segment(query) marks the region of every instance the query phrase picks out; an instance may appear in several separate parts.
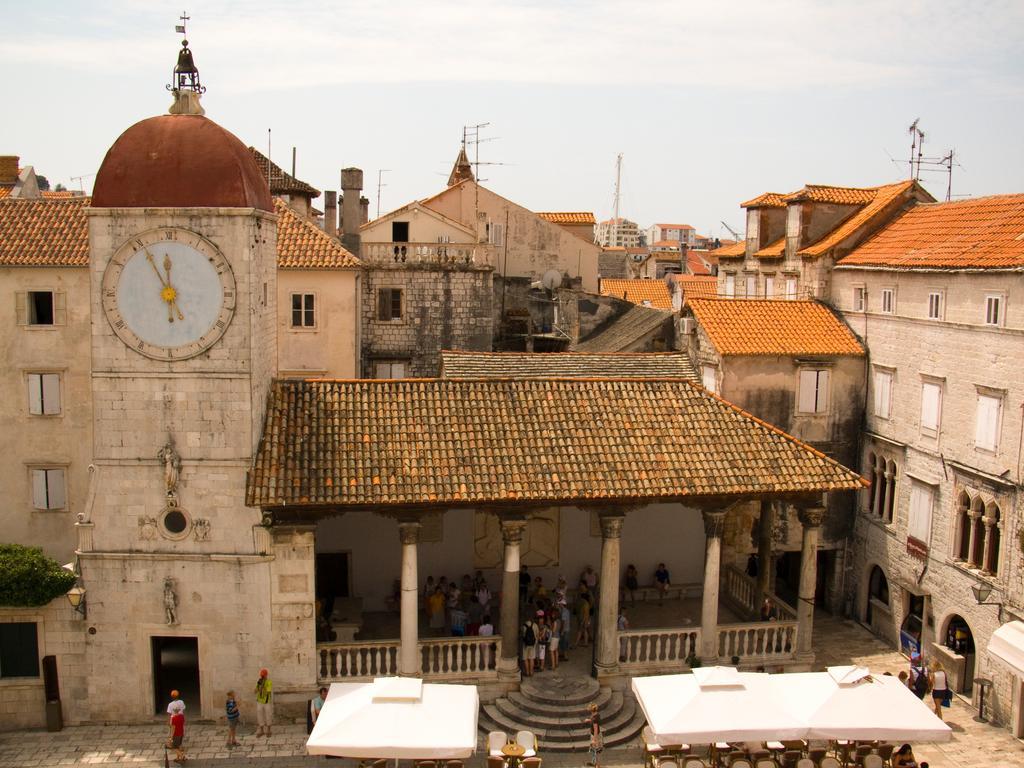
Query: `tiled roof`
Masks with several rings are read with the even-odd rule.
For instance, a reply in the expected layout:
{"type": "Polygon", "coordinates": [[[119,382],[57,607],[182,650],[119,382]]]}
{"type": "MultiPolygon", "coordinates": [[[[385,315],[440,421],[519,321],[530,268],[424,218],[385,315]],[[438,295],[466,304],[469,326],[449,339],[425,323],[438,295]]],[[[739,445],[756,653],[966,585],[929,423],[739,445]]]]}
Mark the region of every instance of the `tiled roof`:
{"type": "Polygon", "coordinates": [[[908,180],[903,182],[877,187],[870,190],[873,194],[872,200],[866,205],[844,221],[821,239],[814,243],[801,249],[797,255],[804,257],[814,257],[822,255],[867,225],[871,224],[872,220],[879,216],[891,215],[891,211],[887,211],[891,204],[897,203],[900,197],[910,192],[916,183],[908,180]]]}
{"type": "Polygon", "coordinates": [[[579,352],[617,352],[628,351],[664,326],[673,317],[673,313],[669,311],[636,305],[630,308],[627,312],[601,327],[585,339],[575,344],[572,349],[579,352]]]}
{"type": "Polygon", "coordinates": [[[88,225],[84,211],[91,199],[87,197],[75,197],[67,199],[46,199],[24,200],[7,198],[0,201],[0,265],[21,266],[52,266],[87,267],[89,262],[88,225]]]}
{"type": "Polygon", "coordinates": [[[644,246],[639,246],[637,247],[626,247],[625,250],[628,254],[635,255],[633,254],[642,255],[649,255],[650,251],[648,247],[644,246]]]}
{"type": "Polygon", "coordinates": [[[778,258],[784,255],[786,240],[784,235],[753,254],[755,258],[778,258]]]}
{"type": "Polygon", "coordinates": [[[710,270],[705,262],[704,255],[691,249],[687,251],[687,268],[690,274],[698,276],[706,276],[711,274],[710,270]]]}
{"type": "Polygon", "coordinates": [[[1024,269],[1024,193],[977,198],[945,203],[928,203],[916,205],[839,261],[838,266],[869,266],[905,269],[923,268],[954,269],[1024,269]]]}
{"type": "Polygon", "coordinates": [[[622,298],[635,304],[643,304],[646,300],[651,307],[672,310],[671,298],[666,285],[663,281],[650,279],[617,279],[609,278],[601,280],[600,289],[602,295],[611,296],[622,298]]]}
{"type": "Polygon", "coordinates": [[[5,185],[0,187],[0,199],[8,198],[13,188],[14,187],[5,185]]]}
{"type": "Polygon", "coordinates": [[[708,335],[716,350],[722,355],[792,355],[863,356],[865,351],[850,329],[825,305],[814,301],[747,299],[695,299],[687,302],[698,322],[708,335]]]}
{"type": "Polygon", "coordinates": [[[320,195],[320,191],[308,184],[291,176],[251,145],[248,149],[256,161],[257,166],[267,181],[272,195],[285,194],[299,194],[315,198],[320,195]]]}
{"type": "Polygon", "coordinates": [[[807,185],[801,189],[784,196],[783,201],[787,203],[808,200],[807,201],[848,205],[867,205],[874,197],[875,188],[858,188],[840,187],[825,185],[807,185]]]}
{"type": "Polygon", "coordinates": [[[275,212],[279,215],[277,241],[278,263],[279,268],[301,269],[335,269],[357,268],[362,266],[361,261],[332,238],[310,221],[299,216],[281,198],[274,198],[275,212]]]}
{"type": "Polygon", "coordinates": [[[670,248],[674,249],[678,251],[680,244],[680,240],[662,240],[654,242],[649,246],[652,248],[670,248]]]}
{"type": "Polygon", "coordinates": [[[568,503],[585,500],[631,499],[639,502],[860,489],[867,484],[861,477],[810,447],[714,396],[689,381],[589,379],[500,380],[275,380],[269,395],[265,426],[247,483],[247,505],[269,507],[378,508],[385,505],[427,508],[507,502],[568,503]]]}
{"type": "Polygon", "coordinates": [[[654,226],[664,229],[694,230],[695,228],[690,225],[686,224],[658,223],[654,226]]]}
{"type": "Polygon", "coordinates": [[[741,208],[779,208],[786,207],[785,195],[774,192],[767,192],[740,204],[741,208]]]}
{"type": "Polygon", "coordinates": [[[717,285],[718,279],[714,276],[696,276],[676,275],[673,279],[679,284],[683,292],[683,298],[685,303],[697,298],[717,298],[717,285]]]}
{"type": "Polygon", "coordinates": [[[536,212],[538,216],[550,222],[558,224],[567,224],[594,225],[596,222],[593,212],[536,212]]]}
{"type": "Polygon", "coordinates": [[[737,258],[745,256],[746,248],[745,240],[728,245],[725,245],[710,252],[720,258],[737,258]]]}
{"type": "Polygon", "coordinates": [[[680,352],[640,353],[579,353],[472,352],[441,351],[441,377],[447,379],[509,378],[514,379],[537,378],[686,378],[698,382],[698,375],[687,354],[680,352]]]}
{"type": "MultiPolygon", "coordinates": [[[[69,199],[73,197],[84,197],[80,194],[76,194],[69,190],[48,190],[39,192],[43,199],[69,199]]],[[[4,199],[9,197],[14,188],[12,185],[0,185],[0,199],[4,199]]]]}

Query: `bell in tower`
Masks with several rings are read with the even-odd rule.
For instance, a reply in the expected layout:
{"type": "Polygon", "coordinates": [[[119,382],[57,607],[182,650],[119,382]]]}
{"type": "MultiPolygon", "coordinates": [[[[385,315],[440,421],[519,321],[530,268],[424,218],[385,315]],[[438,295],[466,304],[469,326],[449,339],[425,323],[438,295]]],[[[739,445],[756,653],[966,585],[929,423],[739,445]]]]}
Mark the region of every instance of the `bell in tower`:
{"type": "MultiPolygon", "coordinates": [[[[176,98],[168,111],[172,114],[203,115],[205,111],[200,104],[200,96],[207,90],[200,82],[199,73],[194,61],[192,52],[188,46],[188,40],[183,38],[177,61],[172,73],[172,81],[167,87],[176,98]]],[[[181,18],[182,24],[176,27],[176,31],[184,35],[186,31],[185,24],[189,17],[183,13],[181,18]]]]}

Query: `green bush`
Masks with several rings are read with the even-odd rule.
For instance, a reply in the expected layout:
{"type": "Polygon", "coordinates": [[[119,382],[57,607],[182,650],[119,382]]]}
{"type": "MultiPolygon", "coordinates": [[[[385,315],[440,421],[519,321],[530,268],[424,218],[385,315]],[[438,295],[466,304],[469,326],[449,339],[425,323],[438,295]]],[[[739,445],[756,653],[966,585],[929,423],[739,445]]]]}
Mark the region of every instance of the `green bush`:
{"type": "Polygon", "coordinates": [[[41,606],[66,593],[76,583],[76,576],[62,567],[54,560],[43,553],[41,549],[14,544],[0,544],[0,606],[29,607],[41,606]]]}

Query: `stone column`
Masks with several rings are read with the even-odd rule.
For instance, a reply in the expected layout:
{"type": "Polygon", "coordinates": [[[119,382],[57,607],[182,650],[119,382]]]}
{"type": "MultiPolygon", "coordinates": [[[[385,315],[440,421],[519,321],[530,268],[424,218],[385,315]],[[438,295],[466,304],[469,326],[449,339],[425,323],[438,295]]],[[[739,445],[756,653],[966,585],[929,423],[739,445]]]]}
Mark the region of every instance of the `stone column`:
{"type": "Polygon", "coordinates": [[[993,548],[993,530],[996,522],[994,518],[990,517],[986,514],[982,519],[984,527],[984,540],[981,561],[978,565],[982,570],[993,574],[995,570],[993,567],[992,556],[995,552],[993,548]]]}
{"type": "Polygon", "coordinates": [[[817,554],[818,532],[825,513],[825,508],[821,506],[803,507],[797,513],[803,528],[797,610],[798,630],[797,655],[810,655],[812,651],[812,636],[817,576],[817,554]]]}
{"type": "Polygon", "coordinates": [[[504,548],[503,576],[500,609],[500,627],[502,642],[501,657],[498,662],[499,678],[519,680],[518,646],[519,642],[519,598],[520,546],[526,521],[522,519],[501,519],[501,528],[504,548]]]}
{"type": "Polygon", "coordinates": [[[889,467],[888,461],[883,472],[884,484],[884,492],[881,496],[881,505],[879,517],[886,522],[892,522],[889,517],[889,510],[894,502],[892,496],[895,486],[894,482],[895,476],[889,467]]]}
{"type": "Polygon", "coordinates": [[[617,670],[619,654],[617,623],[619,609],[620,577],[620,547],[621,531],[624,515],[620,513],[599,515],[602,534],[602,549],[598,617],[598,631],[595,664],[598,676],[612,674],[617,670]]]}
{"type": "Polygon", "coordinates": [[[762,500],[760,507],[760,517],[758,533],[758,565],[757,588],[757,604],[754,611],[759,611],[764,598],[771,590],[771,585],[773,533],[775,509],[773,503],[768,500],[762,500]]]}
{"type": "Polygon", "coordinates": [[[718,612],[720,581],[721,539],[724,526],[725,509],[704,509],[703,516],[706,539],[706,551],[701,619],[701,660],[704,665],[714,664],[718,656],[718,612]]]}
{"type": "Polygon", "coordinates": [[[421,525],[417,522],[399,522],[399,530],[402,547],[401,570],[400,629],[399,672],[400,676],[418,676],[420,672],[420,651],[418,645],[418,609],[419,605],[418,544],[421,525]]]}

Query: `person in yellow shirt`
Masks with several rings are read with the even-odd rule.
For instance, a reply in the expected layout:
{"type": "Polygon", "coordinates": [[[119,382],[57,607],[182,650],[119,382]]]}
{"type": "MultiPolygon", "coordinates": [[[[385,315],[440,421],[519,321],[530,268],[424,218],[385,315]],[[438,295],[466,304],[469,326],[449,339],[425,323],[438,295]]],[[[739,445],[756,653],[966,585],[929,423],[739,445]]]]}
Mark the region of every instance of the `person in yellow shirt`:
{"type": "Polygon", "coordinates": [[[255,687],[257,718],[257,737],[262,736],[270,737],[273,718],[272,697],[272,683],[268,675],[268,669],[260,669],[259,679],[255,687]]]}

